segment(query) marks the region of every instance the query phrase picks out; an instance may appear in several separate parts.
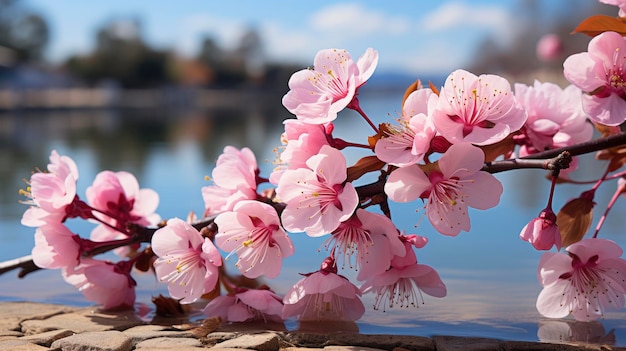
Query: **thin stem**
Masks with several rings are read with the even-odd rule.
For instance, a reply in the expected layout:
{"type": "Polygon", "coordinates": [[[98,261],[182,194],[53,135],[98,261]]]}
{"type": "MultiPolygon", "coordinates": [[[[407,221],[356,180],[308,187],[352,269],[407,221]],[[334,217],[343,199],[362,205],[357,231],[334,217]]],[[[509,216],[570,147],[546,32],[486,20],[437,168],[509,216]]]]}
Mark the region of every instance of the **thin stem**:
{"type": "Polygon", "coordinates": [[[360,106],[359,102],[357,97],[355,96],[351,102],[349,103],[347,107],[356,111],[361,115],[377,134],[379,133],[379,129],[377,127],[370,119],[360,106]]]}
{"type": "Polygon", "coordinates": [[[626,189],[626,187],[622,185],[618,185],[618,187],[616,191],[613,195],[603,215],[600,219],[596,227],[596,229],[594,233],[593,238],[596,238],[606,219],[608,215],[608,214],[618,198],[626,189]]]}
{"type": "Polygon", "coordinates": [[[556,185],[558,177],[558,172],[556,175],[555,173],[552,177],[551,187],[549,195],[548,203],[546,208],[552,210],[552,204],[554,192],[556,185]]]}

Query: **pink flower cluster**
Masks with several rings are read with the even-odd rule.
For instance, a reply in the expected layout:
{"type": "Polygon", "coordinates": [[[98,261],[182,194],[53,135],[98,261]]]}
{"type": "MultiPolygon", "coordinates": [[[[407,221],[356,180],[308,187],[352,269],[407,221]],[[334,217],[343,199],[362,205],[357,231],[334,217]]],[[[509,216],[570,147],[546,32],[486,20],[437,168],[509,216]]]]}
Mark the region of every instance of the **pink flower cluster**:
{"type": "MultiPolygon", "coordinates": [[[[29,199],[26,203],[31,205],[25,212],[22,218],[22,224],[35,228],[35,245],[32,251],[33,262],[40,268],[61,269],[65,280],[79,289],[88,300],[101,304],[105,309],[123,306],[132,306],[135,299],[134,288],[136,284],[130,274],[133,264],[132,260],[114,263],[89,257],[92,250],[109,244],[110,240],[123,238],[128,239],[132,234],[128,227],[133,225],[144,226],[156,225],[160,218],[155,212],[158,202],[158,194],[150,189],[140,189],[137,181],[131,173],[104,171],[98,174],[92,185],[87,190],[88,204],[80,199],[76,191],[76,183],[78,179],[78,170],[73,160],[67,156],[62,156],[52,150],[47,172],[36,172],[31,176],[28,189],[24,193],[29,199]],[[84,239],[70,230],[66,225],[66,221],[72,218],[88,219],[100,223],[92,232],[92,240],[84,239]]],[[[125,250],[125,254],[132,255],[131,250],[125,250]]]]}
{"type": "MultiPolygon", "coordinates": [[[[420,86],[406,96],[398,122],[375,125],[361,108],[357,95],[377,67],[378,53],[369,48],[356,62],[345,49],[323,49],[314,58],[314,68],[294,72],[282,104],[296,117],[285,121],[276,167],[267,178],[261,177],[255,154],[248,148],[225,147],[211,174],[212,183],[200,189],[204,202],[204,221],[190,223],[174,217],[163,224],[155,212],[159,199],[155,191],[140,188],[134,176],[126,172],[101,171],[86,192],[87,203],[76,195],[77,168],[72,160],[53,151],[47,173],[34,173],[26,193],[30,205],[21,222],[36,228],[33,261],[42,268],[62,268],[64,278],[104,308],[133,305],[135,282],[129,273],[138,259],[148,257],[158,280],[166,284],[170,295],[185,305],[213,295],[203,312],[229,322],[256,320],[273,321],[295,318],[302,320],[357,320],[365,313],[362,294],[376,294],[374,309],[422,305],[424,296],[445,297],[448,289],[435,269],[418,261],[415,251],[428,243],[427,237],[403,232],[391,220],[391,202],[423,201],[429,224],[438,232],[449,237],[471,230],[470,213],[497,207],[505,189],[485,165],[499,158],[530,157],[542,152],[585,142],[592,138],[593,124],[615,126],[626,121],[625,42],[619,34],[608,32],[591,39],[588,52],[571,56],[564,62],[565,76],[573,84],[563,89],[551,83],[515,84],[513,89],[505,78],[489,74],[477,75],[461,69],[451,72],[441,89],[420,86]],[[296,254],[290,235],[298,233],[312,237],[326,237],[323,246],[330,253],[317,271],[306,274],[281,297],[267,287],[238,286],[223,263],[233,258],[241,279],[276,278],[281,272],[286,258],[296,254]],[[357,111],[372,128],[372,135],[362,144],[337,138],[333,122],[345,108],[357,111]],[[87,241],[64,226],[70,218],[85,218],[98,224],[87,241]],[[91,257],[113,244],[118,254],[131,259],[114,263],[91,257]],[[342,150],[349,147],[366,152],[353,166],[342,150]],[[151,250],[140,251],[140,234],[150,230],[151,250]],[[359,286],[338,271],[354,268],[359,286]],[[378,181],[363,185],[363,174],[378,173],[378,181]],[[228,294],[215,297],[223,284],[228,294]]],[[[609,309],[624,306],[626,261],[620,258],[622,251],[615,243],[593,237],[568,246],[565,253],[545,253],[540,263],[539,278],[544,287],[536,306],[544,316],[560,318],[570,313],[578,319],[595,319],[609,309]]],[[[538,250],[561,249],[561,236],[551,202],[558,174],[553,174],[549,205],[523,228],[519,236],[538,250]]]]}

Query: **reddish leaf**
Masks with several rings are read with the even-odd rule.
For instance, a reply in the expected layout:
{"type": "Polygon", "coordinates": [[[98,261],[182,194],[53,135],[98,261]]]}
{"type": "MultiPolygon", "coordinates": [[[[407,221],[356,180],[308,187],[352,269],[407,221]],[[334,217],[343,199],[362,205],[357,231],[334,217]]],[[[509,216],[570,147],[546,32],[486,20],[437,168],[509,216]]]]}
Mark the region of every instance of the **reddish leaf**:
{"type": "Polygon", "coordinates": [[[413,92],[417,90],[422,89],[422,84],[420,80],[418,79],[408,87],[407,88],[405,91],[402,101],[402,107],[404,107],[405,102],[409,95],[413,92]]]}
{"type": "Polygon", "coordinates": [[[607,31],[611,31],[616,32],[622,35],[626,35],[626,23],[624,19],[603,15],[594,15],[587,18],[580,23],[576,29],[574,29],[573,33],[582,33],[591,36],[595,36],[602,33],[607,31]]]}
{"type": "Polygon", "coordinates": [[[369,172],[381,170],[383,166],[384,167],[386,163],[380,160],[375,156],[367,156],[358,160],[356,164],[348,168],[347,181],[352,181],[359,178],[363,175],[369,172]]]}
{"type": "Polygon", "coordinates": [[[593,217],[593,208],[595,204],[592,199],[582,195],[580,197],[573,199],[566,203],[558,213],[556,222],[560,232],[563,247],[566,247],[581,240],[591,225],[593,217]]]}
{"type": "Polygon", "coordinates": [[[430,88],[433,92],[435,94],[438,96],[440,95],[440,91],[439,90],[432,82],[433,81],[429,81],[429,86],[430,88]]]}

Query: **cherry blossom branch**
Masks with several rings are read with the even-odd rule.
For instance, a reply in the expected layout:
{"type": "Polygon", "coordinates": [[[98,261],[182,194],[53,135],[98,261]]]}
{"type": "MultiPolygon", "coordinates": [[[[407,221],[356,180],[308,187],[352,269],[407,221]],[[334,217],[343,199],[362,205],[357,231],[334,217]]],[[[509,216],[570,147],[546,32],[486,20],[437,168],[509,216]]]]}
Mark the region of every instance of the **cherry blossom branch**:
{"type": "MultiPolygon", "coordinates": [[[[85,249],[82,254],[83,257],[90,257],[113,250],[120,247],[137,243],[149,243],[154,233],[159,228],[149,228],[133,224],[128,228],[133,234],[127,238],[123,239],[104,242],[93,242],[89,240],[84,240],[83,242],[85,249]]],[[[18,277],[22,278],[31,273],[42,269],[35,265],[31,254],[16,259],[0,262],[0,275],[16,269],[21,269],[18,273],[18,277]]],[[[203,218],[192,223],[192,226],[199,230],[203,230],[203,228],[208,228],[211,232],[214,221],[217,215],[211,215],[203,218]]]]}
{"type": "Polygon", "coordinates": [[[605,137],[592,140],[574,145],[545,151],[522,157],[522,159],[544,159],[556,157],[561,153],[565,151],[569,152],[571,156],[576,156],[611,148],[618,146],[626,145],[626,132],[621,132],[621,133],[605,137]]]}
{"type": "Polygon", "coordinates": [[[543,169],[553,171],[557,171],[568,168],[570,163],[572,160],[572,155],[566,150],[560,153],[556,156],[548,159],[529,159],[521,158],[511,159],[489,162],[486,163],[482,170],[492,174],[516,169],[526,169],[530,168],[539,169],[543,169]]]}

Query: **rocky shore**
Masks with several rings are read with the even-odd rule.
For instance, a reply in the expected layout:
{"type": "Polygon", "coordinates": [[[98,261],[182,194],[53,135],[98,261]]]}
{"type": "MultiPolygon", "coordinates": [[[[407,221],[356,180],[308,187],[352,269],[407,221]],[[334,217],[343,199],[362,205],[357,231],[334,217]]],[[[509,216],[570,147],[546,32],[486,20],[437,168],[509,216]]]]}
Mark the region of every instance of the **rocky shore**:
{"type": "Polygon", "coordinates": [[[28,302],[0,302],[0,350],[33,351],[53,350],[72,351],[126,351],[137,350],[146,351],[155,350],[169,351],[216,350],[301,351],[310,350],[343,351],[362,350],[366,351],[389,350],[397,351],[412,350],[437,351],[470,350],[482,351],[501,350],[615,350],[626,351],[625,347],[614,347],[610,345],[538,343],[523,341],[510,341],[493,339],[439,335],[427,337],[400,335],[369,335],[347,332],[325,332],[287,331],[280,327],[265,324],[251,325],[220,324],[218,320],[206,320],[195,323],[175,318],[155,318],[149,322],[138,317],[134,311],[105,312],[92,308],[81,308],[59,305],[28,302]]]}

